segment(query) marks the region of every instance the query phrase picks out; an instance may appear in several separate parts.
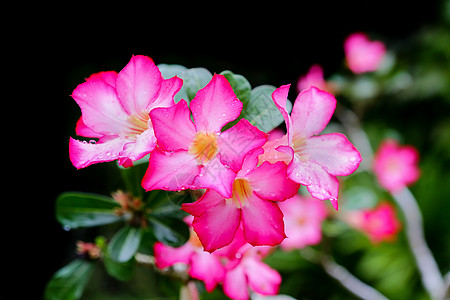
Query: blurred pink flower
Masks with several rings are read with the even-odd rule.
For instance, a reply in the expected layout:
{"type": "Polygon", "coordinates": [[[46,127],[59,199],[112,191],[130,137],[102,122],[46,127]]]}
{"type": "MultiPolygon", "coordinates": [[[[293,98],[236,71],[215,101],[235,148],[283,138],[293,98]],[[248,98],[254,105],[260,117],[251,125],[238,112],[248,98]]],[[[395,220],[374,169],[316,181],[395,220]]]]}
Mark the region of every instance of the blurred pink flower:
{"type": "Polygon", "coordinates": [[[226,271],[223,284],[223,289],[225,294],[232,299],[241,300],[245,300],[249,299],[249,289],[261,295],[274,295],[278,294],[279,289],[282,279],[280,274],[262,261],[265,251],[262,252],[256,247],[249,248],[244,245],[237,254],[235,260],[229,262],[226,266],[226,271]]]}
{"type": "Polygon", "coordinates": [[[353,146],[343,134],[333,133],[318,135],[327,125],[333,115],[336,105],[336,100],[334,96],[326,92],[313,87],[303,91],[299,94],[294,103],[291,115],[286,110],[287,97],[290,85],[284,85],[277,89],[272,94],[273,101],[282,114],[286,123],[287,135],[276,141],[269,142],[263,146],[265,153],[262,158],[271,161],[277,158],[289,164],[287,171],[288,177],[292,180],[305,186],[313,197],[322,200],[329,199],[335,209],[338,209],[337,197],[339,184],[336,176],[344,176],[353,173],[358,167],[361,161],[361,156],[357,149],[353,146]]]}
{"type": "Polygon", "coordinates": [[[420,175],[420,171],[418,167],[419,153],[413,146],[401,146],[394,140],[389,139],[382,142],[374,158],[374,172],[377,177],[379,183],[382,187],[391,192],[396,192],[408,185],[417,181],[420,175]]]}
{"type": "Polygon", "coordinates": [[[193,278],[198,279],[204,282],[206,290],[210,293],[218,284],[223,283],[223,289],[225,294],[233,299],[249,299],[249,289],[263,295],[274,295],[278,293],[279,286],[281,282],[281,277],[278,272],[272,269],[261,260],[270,252],[270,247],[253,247],[245,242],[242,227],[239,227],[236,232],[235,239],[227,246],[217,250],[213,253],[205,252],[195,233],[191,230],[191,237],[188,243],[180,247],[176,248],[169,247],[159,242],[155,243],[154,248],[155,265],[159,268],[164,269],[177,263],[181,263],[187,266],[188,274],[193,278]]]}
{"type": "Polygon", "coordinates": [[[314,199],[301,197],[300,195],[296,195],[293,197],[278,204],[279,205],[284,215],[285,229],[287,238],[281,243],[281,247],[286,250],[305,248],[305,246],[318,244],[322,238],[321,225],[323,220],[327,217],[328,213],[327,208],[323,202],[314,199]]]}
{"type": "Polygon", "coordinates": [[[372,242],[376,244],[385,241],[394,241],[401,228],[401,222],[397,219],[394,206],[387,202],[382,202],[375,208],[348,212],[345,216],[346,221],[351,225],[367,234],[372,242]]]}
{"type": "Polygon", "coordinates": [[[233,189],[231,197],[224,197],[215,191],[209,188],[200,199],[192,203],[184,203],[181,209],[194,216],[193,227],[206,251],[212,252],[231,243],[241,223],[243,227],[245,240],[252,245],[277,245],[285,238],[283,218],[283,214],[275,201],[281,201],[289,198],[297,193],[299,185],[286,177],[286,163],[280,162],[273,164],[266,162],[257,167],[258,157],[263,151],[260,147],[248,153],[233,183],[233,189]]]}
{"type": "Polygon", "coordinates": [[[297,83],[297,92],[300,93],[300,92],[309,88],[312,86],[316,87],[316,88],[330,92],[332,92],[331,88],[324,79],[324,74],[323,70],[321,66],[317,64],[313,65],[313,67],[312,65],[307,74],[299,78],[298,82],[297,83]]]}
{"type": "Polygon", "coordinates": [[[344,44],[344,48],[347,64],[351,71],[357,74],[374,71],[378,70],[383,59],[385,55],[386,51],[385,45],[380,41],[370,41],[365,33],[353,33],[345,40],[344,44]]]}
{"type": "Polygon", "coordinates": [[[133,161],[140,159],[151,152],[156,146],[156,140],[153,130],[152,123],[149,118],[149,112],[156,107],[168,107],[174,105],[173,97],[180,89],[182,85],[182,80],[176,76],[170,79],[163,79],[159,70],[150,57],[137,55],[132,57],[130,61],[118,74],[113,71],[93,74],[73,91],[72,97],[80,107],[82,115],[76,126],[76,135],[91,138],[97,138],[98,142],[92,141],[88,142],[70,138],[69,145],[69,157],[74,166],[78,169],[97,163],[118,160],[120,165],[131,166],[133,161]]]}
{"type": "MultiPolygon", "coordinates": [[[[188,268],[188,274],[193,278],[199,279],[204,282],[206,290],[210,292],[220,283],[223,281],[225,273],[225,269],[220,259],[220,256],[205,252],[195,232],[191,230],[191,235],[189,241],[181,247],[174,248],[163,244],[160,242],[156,242],[154,246],[154,255],[156,267],[163,269],[172,266],[177,263],[185,264],[188,268]]],[[[187,223],[191,223],[190,218],[186,218],[187,223]]]]}
{"type": "Polygon", "coordinates": [[[267,134],[261,131],[243,118],[235,125],[227,130],[221,132],[222,127],[228,123],[235,120],[240,115],[243,104],[235,95],[231,86],[224,76],[216,74],[204,88],[199,90],[188,108],[186,101],[182,100],[172,107],[154,109],[150,114],[159,147],[154,150],[150,157],[148,169],[142,181],[142,186],[147,190],[153,190],[158,189],[174,191],[186,189],[212,188],[224,197],[231,197],[233,183],[237,172],[240,168],[244,157],[250,150],[261,146],[267,141],[267,134]],[[191,110],[194,121],[191,120],[191,110]]]}

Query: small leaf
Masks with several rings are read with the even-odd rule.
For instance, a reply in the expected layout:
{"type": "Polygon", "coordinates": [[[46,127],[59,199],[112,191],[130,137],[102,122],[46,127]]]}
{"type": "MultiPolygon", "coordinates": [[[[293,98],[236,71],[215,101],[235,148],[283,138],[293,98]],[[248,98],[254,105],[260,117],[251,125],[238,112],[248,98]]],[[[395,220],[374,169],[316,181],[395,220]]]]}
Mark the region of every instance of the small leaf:
{"type": "Polygon", "coordinates": [[[206,86],[207,83],[212,79],[212,75],[207,69],[203,68],[192,68],[188,69],[182,65],[172,64],[159,64],[158,66],[164,79],[172,78],[175,75],[183,80],[183,85],[179,92],[175,95],[174,99],[175,103],[176,103],[182,99],[186,100],[189,103],[195,96],[198,90],[206,86]]]}
{"type": "MultiPolygon", "coordinates": [[[[241,116],[249,121],[254,125],[264,132],[268,132],[272,130],[278,126],[284,121],[283,117],[275,105],[273,101],[271,96],[273,92],[276,88],[270,85],[262,85],[257,87],[252,90],[250,95],[250,99],[246,108],[242,111],[241,116]]],[[[292,109],[292,104],[288,100],[286,106],[289,113],[292,109]]]]}
{"type": "Polygon", "coordinates": [[[110,258],[117,262],[127,262],[133,257],[137,250],[141,241],[142,231],[143,229],[129,226],[125,226],[114,235],[110,242],[108,246],[108,251],[110,258]]]}
{"type": "Polygon", "coordinates": [[[180,77],[183,72],[187,70],[187,68],[181,65],[177,64],[159,64],[158,67],[160,71],[162,76],[164,79],[168,79],[173,77],[176,76],[180,77]]]}
{"type": "Polygon", "coordinates": [[[74,300],[79,299],[82,295],[87,283],[91,276],[94,266],[93,262],[80,259],[76,259],[55,273],[45,289],[45,300],[74,300]]]}
{"type": "Polygon", "coordinates": [[[204,68],[192,68],[184,71],[181,75],[184,81],[182,90],[184,88],[189,99],[184,99],[190,102],[195,96],[198,91],[203,88],[209,83],[212,78],[212,74],[208,70],[204,68]]]}
{"type": "Polygon", "coordinates": [[[234,74],[234,73],[228,70],[226,70],[220,73],[220,74],[225,76],[226,80],[227,79],[231,86],[238,99],[244,104],[244,108],[247,105],[250,98],[251,90],[251,86],[247,79],[243,76],[238,74],[234,74]]]}
{"type": "Polygon", "coordinates": [[[103,260],[105,267],[106,270],[109,275],[117,279],[122,281],[126,281],[130,279],[132,276],[134,271],[135,263],[134,257],[129,260],[124,262],[118,262],[110,258],[109,254],[105,251],[103,256],[103,260]]]}
{"type": "Polygon", "coordinates": [[[89,227],[107,224],[121,220],[121,217],[114,214],[114,209],[121,206],[111,198],[101,195],[76,192],[68,192],[62,194],[57,198],[56,205],[56,217],[61,224],[66,228],[89,227]]]}
{"type": "Polygon", "coordinates": [[[181,246],[187,242],[189,238],[190,233],[187,224],[180,219],[168,216],[160,216],[152,215],[149,220],[153,227],[155,237],[162,243],[172,247],[177,247],[181,246]]]}

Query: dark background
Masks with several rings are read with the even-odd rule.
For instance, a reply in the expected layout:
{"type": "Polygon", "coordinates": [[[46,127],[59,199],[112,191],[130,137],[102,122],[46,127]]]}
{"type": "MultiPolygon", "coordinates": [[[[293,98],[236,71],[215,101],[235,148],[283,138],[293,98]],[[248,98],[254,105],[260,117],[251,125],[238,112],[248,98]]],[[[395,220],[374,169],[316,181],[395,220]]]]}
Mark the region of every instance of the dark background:
{"type": "Polygon", "coordinates": [[[391,47],[396,47],[402,42],[412,38],[417,31],[433,23],[440,13],[441,6],[438,1],[416,2],[404,1],[360,1],[356,4],[345,1],[333,1],[333,3],[302,1],[281,6],[276,2],[243,8],[244,3],[210,3],[206,6],[198,6],[196,12],[177,7],[175,3],[168,5],[145,7],[131,5],[112,14],[108,12],[113,4],[95,11],[89,3],[69,4],[62,8],[35,17],[25,30],[29,35],[21,37],[20,77],[15,79],[20,85],[31,82],[27,89],[23,88],[20,97],[27,105],[18,104],[30,115],[26,125],[32,136],[19,138],[27,146],[21,147],[28,171],[21,170],[15,177],[20,182],[27,182],[24,188],[17,191],[12,202],[26,203],[32,216],[30,221],[19,219],[19,223],[27,230],[21,230],[20,239],[26,240],[24,267],[20,269],[16,283],[31,280],[36,298],[41,296],[46,283],[54,273],[74,257],[75,239],[83,237],[84,231],[64,231],[54,218],[54,202],[59,193],[72,190],[108,194],[113,180],[107,172],[114,172],[112,164],[94,165],[78,171],[71,164],[68,157],[68,140],[74,133],[75,124],[80,115],[79,108],[70,96],[73,89],[92,73],[109,70],[121,71],[133,54],[149,55],[157,63],[183,64],[187,67],[203,67],[218,73],[226,69],[245,76],[253,86],[264,84],[280,85],[290,83],[294,86],[299,76],[305,73],[313,63],[320,63],[324,68],[326,77],[342,67],[344,55],[342,45],[346,36],[355,31],[367,32],[374,38],[380,37],[391,47]]]}

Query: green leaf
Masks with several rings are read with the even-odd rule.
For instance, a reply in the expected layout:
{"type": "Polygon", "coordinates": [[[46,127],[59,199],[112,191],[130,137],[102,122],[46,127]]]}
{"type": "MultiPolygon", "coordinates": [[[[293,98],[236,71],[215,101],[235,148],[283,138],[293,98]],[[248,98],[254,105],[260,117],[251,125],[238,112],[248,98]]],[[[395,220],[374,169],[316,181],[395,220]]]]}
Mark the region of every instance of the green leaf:
{"type": "MultiPolygon", "coordinates": [[[[261,130],[265,132],[269,132],[278,126],[284,121],[283,117],[275,105],[273,101],[271,96],[273,92],[276,88],[270,85],[262,85],[255,88],[251,91],[250,98],[247,107],[242,111],[241,116],[246,119],[261,130]]],[[[289,113],[292,109],[292,104],[288,100],[286,106],[289,113]]]]}
{"type": "Polygon", "coordinates": [[[182,90],[184,88],[188,98],[189,102],[194,98],[198,90],[202,89],[204,87],[209,83],[212,78],[212,74],[208,70],[204,68],[192,68],[184,71],[181,75],[184,82],[182,90]]]}
{"type": "Polygon", "coordinates": [[[183,66],[175,64],[159,64],[158,66],[162,74],[163,78],[167,79],[172,77],[176,75],[179,78],[183,79],[183,85],[179,92],[175,95],[174,100],[176,103],[182,99],[186,100],[189,103],[195,96],[198,90],[206,86],[212,78],[212,74],[208,70],[204,68],[192,68],[188,69],[183,66]]]}
{"type": "Polygon", "coordinates": [[[80,259],[76,259],[56,272],[48,284],[45,291],[45,300],[74,300],[79,299],[82,295],[87,283],[91,276],[94,266],[93,262],[80,259]]]}
{"type": "Polygon", "coordinates": [[[158,67],[160,71],[162,76],[164,79],[168,79],[173,77],[176,76],[180,77],[183,73],[183,72],[187,70],[187,68],[181,65],[177,64],[159,64],[158,67]]]}
{"type": "Polygon", "coordinates": [[[143,229],[129,226],[125,226],[115,234],[108,245],[108,249],[109,257],[113,260],[117,262],[127,262],[133,257],[137,250],[141,241],[142,231],[143,229]]]}
{"type": "Polygon", "coordinates": [[[188,241],[190,232],[188,227],[186,223],[179,219],[169,216],[161,216],[153,215],[148,218],[150,222],[153,227],[155,237],[162,243],[172,247],[178,247],[183,245],[188,241]]]}
{"type": "Polygon", "coordinates": [[[238,99],[244,104],[244,108],[247,105],[250,99],[251,90],[251,86],[247,79],[243,76],[238,74],[234,74],[234,73],[228,70],[226,70],[220,73],[220,74],[225,76],[226,80],[227,79],[231,86],[238,99]]]}
{"type": "Polygon", "coordinates": [[[88,227],[102,225],[112,223],[121,220],[121,217],[114,214],[114,209],[121,206],[111,198],[102,195],[76,192],[68,192],[60,195],[56,201],[56,218],[64,227],[68,229],[82,227],[88,227]]]}
{"type": "Polygon", "coordinates": [[[132,276],[134,271],[135,263],[136,262],[134,258],[131,258],[130,260],[123,262],[118,262],[110,258],[110,257],[106,250],[103,255],[103,260],[105,267],[106,270],[109,275],[117,279],[122,281],[126,281],[130,279],[132,276]]]}

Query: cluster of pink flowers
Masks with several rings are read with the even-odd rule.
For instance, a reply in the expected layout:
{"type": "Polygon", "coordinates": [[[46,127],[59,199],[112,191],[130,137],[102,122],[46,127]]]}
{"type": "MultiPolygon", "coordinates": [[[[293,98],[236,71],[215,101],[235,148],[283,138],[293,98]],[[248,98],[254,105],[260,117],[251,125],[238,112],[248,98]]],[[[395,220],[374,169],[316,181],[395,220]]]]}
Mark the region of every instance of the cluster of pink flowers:
{"type": "MultiPolygon", "coordinates": [[[[183,246],[176,248],[170,247],[158,242],[154,246],[154,251],[155,263],[158,268],[162,269],[179,264],[187,268],[187,272],[191,277],[202,281],[205,285],[206,290],[210,292],[214,290],[218,284],[222,284],[224,293],[232,299],[249,299],[249,290],[262,295],[274,295],[278,293],[279,288],[281,281],[281,277],[279,273],[267,265],[261,260],[270,252],[270,247],[265,246],[253,247],[245,241],[241,226],[236,232],[236,236],[232,243],[218,250],[213,253],[209,253],[204,250],[195,232],[191,230],[191,236],[189,241],[183,246]]],[[[185,220],[188,224],[193,221],[188,216],[185,220]]]]}
{"type": "Polygon", "coordinates": [[[283,116],[286,124],[287,134],[269,141],[267,135],[245,119],[241,119],[229,129],[222,130],[225,125],[239,118],[244,105],[236,96],[230,84],[224,76],[215,74],[207,85],[198,91],[189,105],[185,100],[174,103],[174,97],[184,82],[177,76],[164,80],[159,69],[148,56],[134,56],[121,72],[103,72],[92,75],[75,89],[72,96],[81,109],[82,115],[76,126],[76,133],[81,136],[99,140],[82,141],[71,138],[69,143],[70,159],[75,167],[82,168],[95,163],[117,160],[120,166],[131,167],[133,162],[150,154],[148,168],[141,185],[148,191],[156,189],[174,191],[189,189],[207,189],[202,197],[193,203],[183,204],[182,209],[195,217],[192,225],[205,250],[211,252],[233,243],[241,227],[244,240],[254,246],[280,244],[286,237],[283,215],[277,202],[286,200],[296,195],[300,185],[305,185],[313,198],[330,201],[337,210],[338,189],[339,183],[337,177],[351,174],[358,168],[361,158],[359,153],[343,134],[333,133],[317,135],[326,127],[334,112],[336,105],[336,98],[329,93],[312,87],[301,92],[295,100],[290,116],[286,107],[289,85],[281,86],[272,93],[274,103],[283,116]]]}

